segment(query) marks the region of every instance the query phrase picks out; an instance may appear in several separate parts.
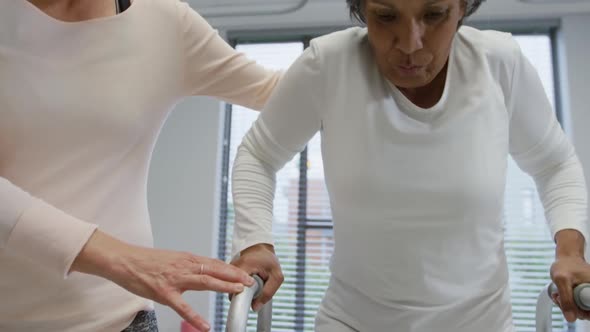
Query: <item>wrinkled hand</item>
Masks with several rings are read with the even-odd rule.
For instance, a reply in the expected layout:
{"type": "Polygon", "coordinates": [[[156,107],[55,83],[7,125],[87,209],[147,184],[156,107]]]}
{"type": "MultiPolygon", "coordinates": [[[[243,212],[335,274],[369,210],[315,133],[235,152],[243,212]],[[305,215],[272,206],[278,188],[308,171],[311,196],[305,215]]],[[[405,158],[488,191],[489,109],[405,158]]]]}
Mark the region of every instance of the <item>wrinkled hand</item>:
{"type": "Polygon", "coordinates": [[[573,294],[573,290],[578,284],[590,282],[590,265],[586,263],[583,257],[575,255],[571,256],[564,256],[558,257],[551,267],[551,277],[558,289],[559,293],[553,295],[553,302],[560,307],[565,317],[568,322],[573,322],[577,319],[582,319],[586,320],[590,319],[590,312],[579,309],[575,303],[573,294]]]}
{"type": "Polygon", "coordinates": [[[254,300],[252,306],[253,310],[257,312],[265,304],[272,298],[284,281],[284,276],[277,258],[275,254],[273,246],[266,244],[257,244],[242,251],[239,258],[231,263],[244,270],[250,275],[258,274],[265,282],[261,296],[254,300]]]}
{"type": "Polygon", "coordinates": [[[188,253],[132,246],[117,240],[97,230],[76,259],[72,267],[72,271],[87,273],[103,277],[112,281],[134,294],[170,307],[195,328],[201,331],[209,331],[210,325],[184,301],[181,295],[186,291],[202,291],[207,290],[228,293],[239,293],[243,291],[244,285],[251,286],[256,282],[244,271],[221,261],[188,253]]]}

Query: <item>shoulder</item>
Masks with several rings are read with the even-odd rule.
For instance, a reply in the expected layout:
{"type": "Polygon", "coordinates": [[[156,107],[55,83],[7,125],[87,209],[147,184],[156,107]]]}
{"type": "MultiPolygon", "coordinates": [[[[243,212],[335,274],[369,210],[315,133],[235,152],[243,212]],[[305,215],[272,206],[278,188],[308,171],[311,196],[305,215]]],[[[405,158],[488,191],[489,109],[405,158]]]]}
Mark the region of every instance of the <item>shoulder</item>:
{"type": "Polygon", "coordinates": [[[456,46],[464,52],[468,51],[486,58],[490,64],[503,65],[512,66],[521,53],[520,48],[512,34],[493,30],[481,30],[466,26],[462,26],[457,33],[456,46]]]}
{"type": "Polygon", "coordinates": [[[311,45],[317,52],[335,59],[348,56],[353,55],[363,48],[363,47],[368,44],[366,28],[354,27],[321,36],[312,40],[311,45]]]}
{"type": "Polygon", "coordinates": [[[318,47],[327,51],[340,51],[346,48],[353,48],[364,42],[367,38],[367,33],[366,28],[355,27],[342,30],[338,31],[321,36],[316,38],[312,40],[312,44],[314,44],[318,47]]]}
{"type": "Polygon", "coordinates": [[[160,17],[168,19],[176,19],[184,14],[189,11],[194,11],[188,3],[184,1],[180,0],[132,0],[132,7],[135,6],[140,7],[134,9],[142,12],[142,14],[151,19],[155,17],[160,17]]]}
{"type": "Polygon", "coordinates": [[[490,30],[484,31],[469,27],[463,26],[458,32],[455,41],[454,49],[457,65],[462,67],[467,72],[482,71],[486,73],[499,85],[505,97],[511,96],[512,91],[514,76],[519,64],[524,57],[519,45],[513,36],[509,33],[490,30]]]}
{"type": "Polygon", "coordinates": [[[367,35],[367,28],[354,27],[321,36],[312,40],[310,46],[306,52],[309,56],[314,57],[316,61],[323,71],[331,73],[335,75],[360,68],[365,64],[373,62],[367,35]]]}

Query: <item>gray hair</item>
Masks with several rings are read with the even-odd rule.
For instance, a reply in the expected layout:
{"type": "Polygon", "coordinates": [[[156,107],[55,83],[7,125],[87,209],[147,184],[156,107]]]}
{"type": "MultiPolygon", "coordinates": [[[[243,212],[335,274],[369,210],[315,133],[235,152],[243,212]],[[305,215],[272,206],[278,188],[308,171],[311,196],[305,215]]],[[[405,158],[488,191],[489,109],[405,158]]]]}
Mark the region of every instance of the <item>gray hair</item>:
{"type": "MultiPolygon", "coordinates": [[[[350,11],[350,16],[354,18],[363,23],[366,23],[365,18],[363,12],[364,0],[346,0],[348,6],[350,11]]],[[[466,10],[464,18],[470,16],[476,12],[485,0],[460,0],[465,2],[466,10]]]]}

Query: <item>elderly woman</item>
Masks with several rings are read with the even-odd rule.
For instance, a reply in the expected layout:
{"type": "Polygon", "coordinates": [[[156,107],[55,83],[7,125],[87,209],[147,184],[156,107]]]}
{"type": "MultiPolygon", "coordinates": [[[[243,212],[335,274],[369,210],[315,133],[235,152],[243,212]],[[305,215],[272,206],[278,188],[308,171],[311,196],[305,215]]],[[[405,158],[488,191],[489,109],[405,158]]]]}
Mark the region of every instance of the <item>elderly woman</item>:
{"type": "Polygon", "coordinates": [[[253,305],[257,309],[273,295],[283,278],[273,251],[271,234],[274,175],[319,131],[322,137],[322,154],[334,221],[335,250],[331,263],[332,278],[316,319],[317,332],[366,331],[513,332],[506,260],[503,245],[502,205],[509,154],[535,179],[556,244],[556,261],[550,271],[562,294],[557,299],[569,321],[587,316],[572,305],[571,288],[590,276],[590,269],[583,257],[587,196],[582,170],[573,148],[561,130],[535,70],[509,34],[463,27],[461,21],[478,10],[481,0],[347,0],[351,13],[367,24],[365,28],[352,28],[316,39],[288,72],[242,143],[234,167],[233,181],[236,222],[234,244],[235,264],[268,280],[264,296],[253,305]]]}

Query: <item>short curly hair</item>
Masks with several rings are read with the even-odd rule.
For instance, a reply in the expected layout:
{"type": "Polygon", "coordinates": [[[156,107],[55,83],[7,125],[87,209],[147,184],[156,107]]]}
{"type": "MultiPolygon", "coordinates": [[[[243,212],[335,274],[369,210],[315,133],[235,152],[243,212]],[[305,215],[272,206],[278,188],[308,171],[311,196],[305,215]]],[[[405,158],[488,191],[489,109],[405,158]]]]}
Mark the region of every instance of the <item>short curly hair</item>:
{"type": "MultiPolygon", "coordinates": [[[[350,11],[350,17],[354,18],[363,23],[367,23],[366,22],[363,12],[364,0],[346,0],[348,6],[350,11]]],[[[465,18],[473,14],[478,10],[481,5],[485,0],[463,0],[466,5],[466,12],[464,18],[465,18]]]]}

